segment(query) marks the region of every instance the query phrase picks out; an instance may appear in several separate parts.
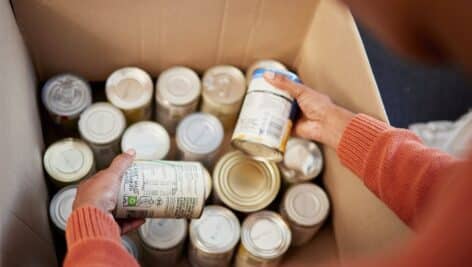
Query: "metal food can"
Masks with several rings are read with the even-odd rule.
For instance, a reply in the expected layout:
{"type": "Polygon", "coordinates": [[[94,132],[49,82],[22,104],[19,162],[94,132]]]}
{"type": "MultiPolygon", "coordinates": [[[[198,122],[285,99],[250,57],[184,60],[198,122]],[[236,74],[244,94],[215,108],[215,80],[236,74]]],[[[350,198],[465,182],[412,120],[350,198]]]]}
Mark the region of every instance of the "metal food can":
{"type": "Polygon", "coordinates": [[[208,199],[212,191],[212,178],[209,172],[206,168],[204,168],[205,174],[205,200],[209,200],[208,199]]]}
{"type": "Polygon", "coordinates": [[[265,68],[263,69],[277,70],[281,70],[285,71],[288,69],[285,65],[278,61],[270,59],[263,59],[255,62],[247,69],[246,74],[246,80],[248,84],[249,86],[249,84],[252,79],[253,74],[256,69],[265,68]]]}
{"type": "Polygon", "coordinates": [[[236,67],[228,65],[220,65],[208,69],[205,73],[202,80],[203,86],[201,111],[212,114],[220,120],[226,130],[232,129],[236,121],[246,90],[246,82],[243,73],[236,67]]]}
{"type": "Polygon", "coordinates": [[[72,184],[77,183],[81,180],[90,176],[95,172],[95,167],[93,153],[89,146],[86,143],[79,139],[71,138],[67,138],[56,142],[49,146],[44,155],[43,160],[43,164],[46,171],[52,182],[57,186],[61,187],[72,184]]]}
{"type": "Polygon", "coordinates": [[[205,206],[200,219],[193,219],[190,224],[189,234],[190,236],[189,250],[188,254],[190,265],[196,267],[221,267],[230,265],[235,248],[240,238],[240,226],[238,218],[228,209],[224,207],[215,205],[205,206]]]}
{"type": "Polygon", "coordinates": [[[176,139],[176,143],[178,150],[178,159],[186,161],[199,161],[207,167],[211,170],[220,150],[224,136],[224,130],[219,120],[211,114],[203,113],[195,113],[187,116],[180,122],[177,128],[176,139]]]}
{"type": "Polygon", "coordinates": [[[109,103],[102,102],[93,104],[82,113],[79,120],[79,131],[81,136],[89,145],[93,150],[98,170],[109,166],[114,157],[120,153],[120,139],[126,126],[126,121],[122,112],[118,109],[109,103]]]}
{"type": "Polygon", "coordinates": [[[194,71],[186,67],[179,66],[168,69],[161,73],[156,84],[156,117],[159,123],[163,125],[172,136],[175,132],[178,123],[187,115],[196,111],[201,93],[201,84],[200,79],[194,71]]]}
{"type": "MultiPolygon", "coordinates": [[[[283,155],[294,121],[298,115],[299,111],[298,105],[295,99],[287,93],[273,86],[264,79],[263,75],[266,69],[257,69],[254,73],[239,116],[232,138],[232,145],[246,153],[258,159],[264,159],[279,162],[283,159],[283,155]]],[[[300,83],[298,76],[293,73],[286,71],[272,71],[284,76],[291,80],[300,83]]]]}
{"type": "Polygon", "coordinates": [[[188,229],[188,222],[184,219],[146,219],[146,222],[138,229],[138,234],[143,244],[144,252],[145,252],[143,258],[144,263],[150,266],[172,266],[178,263],[182,257],[182,253],[188,229]]]}
{"type": "Polygon", "coordinates": [[[134,67],[126,67],[114,71],[108,78],[106,82],[105,90],[108,101],[121,110],[122,110],[128,122],[131,123],[144,120],[149,120],[151,116],[151,106],[154,86],[151,77],[142,69],[134,67]]]}
{"type": "Polygon", "coordinates": [[[234,151],[226,154],[219,160],[213,172],[213,182],[215,202],[224,204],[234,210],[246,213],[254,212],[265,208],[275,199],[279,191],[281,182],[279,171],[275,163],[267,161],[259,161],[247,156],[239,151],[234,151]]]}
{"type": "Polygon", "coordinates": [[[165,128],[156,122],[147,121],[137,122],[126,129],[121,140],[121,149],[123,152],[129,149],[135,149],[136,153],[136,160],[161,160],[166,158],[170,149],[170,137],[165,128]]]}
{"type": "Polygon", "coordinates": [[[243,222],[241,233],[241,242],[235,258],[235,266],[240,267],[267,266],[274,267],[279,265],[285,253],[288,249],[291,243],[291,232],[288,226],[278,213],[270,211],[262,211],[250,215],[243,222]]]}
{"type": "Polygon", "coordinates": [[[155,161],[135,161],[132,165],[123,175],[119,193],[117,206],[114,212],[116,218],[198,218],[201,214],[205,200],[205,171],[201,163],[195,162],[155,161]]]}
{"type": "Polygon", "coordinates": [[[131,255],[139,262],[141,257],[141,252],[138,246],[133,239],[132,239],[125,235],[121,236],[121,242],[124,247],[128,252],[131,255]]]}
{"type": "Polygon", "coordinates": [[[70,74],[63,74],[52,77],[48,80],[42,88],[42,101],[51,118],[55,123],[70,127],[77,127],[76,123],[80,115],[92,102],[92,95],[90,86],[87,81],[77,76],[70,74]]]}
{"type": "Polygon", "coordinates": [[[279,164],[279,168],[284,181],[289,184],[294,184],[308,181],[317,177],[322,171],[324,162],[322,153],[318,145],[314,142],[301,138],[291,137],[287,143],[283,161],[279,164]]]}
{"type": "Polygon", "coordinates": [[[280,210],[281,215],[289,224],[292,234],[292,246],[300,246],[309,242],[320,228],[327,217],[329,212],[330,206],[329,200],[327,194],[317,185],[310,183],[303,183],[292,186],[285,194],[281,203],[280,210]]]}
{"type": "Polygon", "coordinates": [[[72,207],[76,196],[77,190],[77,186],[72,184],[71,186],[67,186],[63,188],[55,194],[50,203],[49,208],[49,214],[52,221],[56,228],[62,231],[65,231],[68,219],[72,212],[72,207]]]}

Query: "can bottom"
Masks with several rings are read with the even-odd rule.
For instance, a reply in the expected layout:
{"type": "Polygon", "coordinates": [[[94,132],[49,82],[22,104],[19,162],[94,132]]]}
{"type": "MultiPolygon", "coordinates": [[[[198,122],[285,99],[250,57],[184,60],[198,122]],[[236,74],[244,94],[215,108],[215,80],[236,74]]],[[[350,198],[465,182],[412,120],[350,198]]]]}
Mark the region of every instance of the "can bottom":
{"type": "Polygon", "coordinates": [[[277,149],[268,146],[264,144],[253,142],[248,140],[238,139],[232,139],[231,143],[233,147],[240,150],[251,157],[257,160],[262,160],[276,162],[281,162],[283,159],[283,153],[277,149]]]}

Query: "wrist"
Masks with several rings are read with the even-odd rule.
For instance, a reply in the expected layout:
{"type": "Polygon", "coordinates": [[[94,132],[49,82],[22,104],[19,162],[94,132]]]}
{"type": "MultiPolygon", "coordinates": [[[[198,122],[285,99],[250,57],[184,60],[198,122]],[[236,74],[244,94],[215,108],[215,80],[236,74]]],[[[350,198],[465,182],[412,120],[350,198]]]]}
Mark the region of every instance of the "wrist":
{"type": "Polygon", "coordinates": [[[349,123],[355,115],[355,113],[341,107],[333,104],[333,105],[329,107],[325,121],[325,125],[323,125],[323,143],[334,149],[337,149],[342,136],[349,123]]]}

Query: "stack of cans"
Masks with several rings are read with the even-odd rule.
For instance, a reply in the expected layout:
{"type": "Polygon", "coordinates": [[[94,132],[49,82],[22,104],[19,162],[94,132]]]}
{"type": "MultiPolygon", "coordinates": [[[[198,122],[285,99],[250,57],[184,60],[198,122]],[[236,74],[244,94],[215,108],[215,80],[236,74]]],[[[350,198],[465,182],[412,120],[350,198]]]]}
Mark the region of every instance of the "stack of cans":
{"type": "Polygon", "coordinates": [[[298,76],[278,61],[266,59],[255,62],[245,73],[232,65],[217,65],[205,71],[201,79],[195,71],[185,66],[176,66],[163,71],[154,84],[151,76],[143,70],[135,67],[125,67],[112,72],[104,85],[107,102],[92,102],[92,88],[85,79],[71,74],[57,75],[46,82],[42,90],[42,100],[54,123],[76,131],[77,135],[65,136],[48,147],[44,155],[44,168],[50,179],[53,191],[57,191],[50,204],[50,216],[59,233],[64,232],[79,182],[107,167],[116,155],[131,148],[136,149],[136,161],[123,175],[114,216],[118,218],[146,218],[146,222],[135,232],[123,237],[122,244],[143,266],[174,266],[186,261],[194,267],[231,266],[278,266],[289,248],[304,245],[315,236],[328,216],[330,208],[329,198],[321,187],[312,182],[321,175],[324,163],[321,149],[315,142],[291,136],[291,131],[299,112],[296,100],[287,93],[271,85],[263,76],[267,70],[282,75],[295,83],[302,83],[298,76]]]}

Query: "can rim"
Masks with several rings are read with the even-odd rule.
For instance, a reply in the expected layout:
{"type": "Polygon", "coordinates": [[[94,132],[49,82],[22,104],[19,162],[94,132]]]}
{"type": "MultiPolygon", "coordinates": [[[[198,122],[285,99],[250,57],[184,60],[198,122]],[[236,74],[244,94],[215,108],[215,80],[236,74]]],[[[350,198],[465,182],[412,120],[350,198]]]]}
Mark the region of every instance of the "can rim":
{"type": "Polygon", "coordinates": [[[269,146],[263,143],[260,143],[239,137],[231,139],[231,145],[235,148],[241,151],[248,156],[257,160],[262,161],[281,162],[283,159],[283,153],[277,149],[269,146]],[[261,151],[265,151],[268,153],[261,153],[261,151]]]}
{"type": "Polygon", "coordinates": [[[186,239],[187,233],[188,224],[186,219],[178,219],[156,218],[147,218],[144,224],[139,227],[138,232],[138,236],[142,241],[144,245],[152,249],[165,250],[169,250],[176,247],[186,239]],[[157,238],[153,239],[145,233],[145,228],[156,222],[157,221],[164,221],[173,222],[172,224],[173,228],[168,230],[173,232],[166,232],[168,235],[166,240],[156,240],[157,238]]]}
{"type": "Polygon", "coordinates": [[[175,66],[165,70],[160,74],[156,83],[156,101],[163,102],[171,106],[184,106],[197,101],[201,93],[201,83],[200,79],[195,71],[187,67],[183,66],[175,66]],[[174,77],[179,77],[186,81],[187,87],[183,93],[179,95],[172,94],[167,85],[165,84],[174,77]]]}
{"type": "Polygon", "coordinates": [[[161,160],[165,158],[168,154],[170,150],[170,136],[165,128],[160,124],[156,122],[152,121],[141,121],[133,124],[126,129],[123,134],[121,141],[121,148],[123,152],[131,148],[134,148],[136,152],[136,159],[141,160],[161,160]],[[154,147],[152,153],[143,153],[142,150],[143,145],[137,146],[136,143],[140,143],[142,139],[143,141],[142,135],[148,133],[146,140],[146,149],[154,147]],[[152,142],[149,141],[152,137],[152,142]]]}
{"type": "Polygon", "coordinates": [[[210,68],[206,70],[203,76],[202,81],[203,87],[202,94],[206,99],[210,99],[212,102],[217,103],[223,105],[232,105],[242,101],[246,92],[246,79],[244,75],[241,70],[234,66],[230,65],[218,65],[210,68]],[[231,87],[232,90],[237,89],[236,94],[232,94],[224,96],[215,95],[211,94],[213,90],[210,90],[210,83],[212,83],[214,75],[221,74],[223,73],[227,75],[232,78],[231,87]]]}
{"type": "Polygon", "coordinates": [[[186,116],[177,126],[176,133],[176,143],[179,149],[183,151],[186,151],[197,154],[207,154],[218,150],[223,142],[224,134],[224,128],[220,121],[214,116],[208,113],[198,112],[186,116]],[[205,134],[202,130],[201,132],[202,136],[206,136],[205,139],[208,140],[201,144],[196,144],[196,140],[192,140],[196,134],[195,127],[201,128],[203,125],[207,130],[205,134]]]}
{"type": "Polygon", "coordinates": [[[248,85],[252,79],[253,72],[257,69],[262,68],[268,69],[283,70],[288,70],[286,66],[282,63],[279,61],[272,59],[260,59],[249,66],[246,72],[246,78],[248,85]]]}
{"type": "Polygon", "coordinates": [[[139,260],[140,256],[140,252],[137,245],[134,241],[134,240],[129,237],[125,235],[121,236],[121,242],[122,244],[129,253],[137,260],[139,260]]]}
{"type": "Polygon", "coordinates": [[[72,204],[74,199],[77,192],[77,185],[70,185],[65,187],[64,187],[54,195],[50,203],[49,207],[49,211],[50,217],[55,226],[60,230],[65,231],[67,223],[69,217],[72,212],[72,204]],[[63,203],[64,203],[65,197],[72,198],[70,209],[70,212],[67,217],[60,213],[61,209],[60,208],[63,203]]]}

